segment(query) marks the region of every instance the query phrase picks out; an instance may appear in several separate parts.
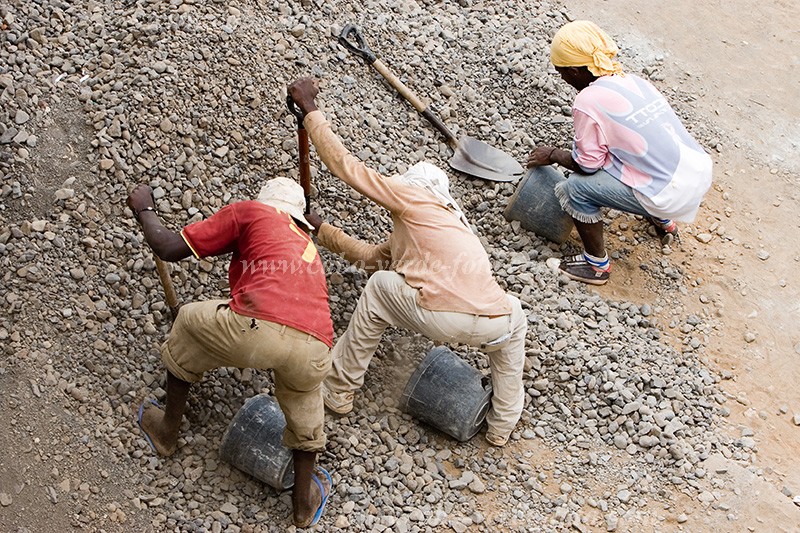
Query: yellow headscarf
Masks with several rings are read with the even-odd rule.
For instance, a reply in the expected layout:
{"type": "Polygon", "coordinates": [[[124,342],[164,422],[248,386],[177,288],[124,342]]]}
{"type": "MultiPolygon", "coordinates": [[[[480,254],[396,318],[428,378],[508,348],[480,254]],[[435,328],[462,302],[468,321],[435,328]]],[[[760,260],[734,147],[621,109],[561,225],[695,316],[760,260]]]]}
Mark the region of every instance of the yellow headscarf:
{"type": "Polygon", "coordinates": [[[551,61],[554,66],[561,67],[579,67],[586,66],[593,75],[598,76],[617,74],[624,75],[621,64],[611,59],[618,53],[618,48],[612,39],[601,29],[595,24],[589,21],[575,21],[567,24],[558,30],[551,43],[551,61]]]}

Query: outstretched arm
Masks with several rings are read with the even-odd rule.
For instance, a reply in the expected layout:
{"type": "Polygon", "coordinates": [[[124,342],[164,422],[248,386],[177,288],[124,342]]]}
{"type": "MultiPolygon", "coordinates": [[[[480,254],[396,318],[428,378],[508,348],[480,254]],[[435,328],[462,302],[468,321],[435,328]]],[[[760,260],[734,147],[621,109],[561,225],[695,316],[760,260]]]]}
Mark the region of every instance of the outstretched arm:
{"type": "Polygon", "coordinates": [[[333,174],[359,192],[393,213],[401,214],[407,206],[405,199],[400,197],[390,181],[376,171],[368,167],[361,161],[350,153],[336,134],[332,131],[331,126],[317,107],[315,100],[318,93],[317,81],[312,78],[301,78],[289,85],[288,92],[305,116],[304,124],[321,160],[333,174]]]}
{"type": "Polygon", "coordinates": [[[192,253],[190,248],[179,233],[167,229],[161,222],[155,210],[151,188],[146,185],[139,185],[128,195],[127,204],[142,227],[145,239],[155,254],[163,260],[174,262],[189,257],[192,253]]]}
{"type": "Polygon", "coordinates": [[[313,211],[305,217],[314,228],[313,233],[318,236],[319,244],[331,251],[340,255],[352,264],[370,273],[380,270],[388,270],[391,264],[391,253],[389,240],[377,245],[371,244],[349,236],[342,230],[324,222],[316,212],[313,211]]]}
{"type": "Polygon", "coordinates": [[[324,222],[318,234],[320,244],[331,251],[340,255],[352,264],[370,273],[380,270],[388,270],[391,265],[391,254],[389,240],[377,245],[368,243],[347,235],[344,231],[324,222]]]}

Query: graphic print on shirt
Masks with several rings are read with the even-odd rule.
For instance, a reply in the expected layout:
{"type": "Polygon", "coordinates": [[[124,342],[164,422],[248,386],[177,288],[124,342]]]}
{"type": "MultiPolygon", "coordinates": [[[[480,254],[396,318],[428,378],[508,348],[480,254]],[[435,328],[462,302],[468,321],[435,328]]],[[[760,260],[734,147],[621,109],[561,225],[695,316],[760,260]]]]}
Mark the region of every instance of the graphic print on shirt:
{"type": "Polygon", "coordinates": [[[294,224],[294,222],[290,222],[289,226],[291,230],[302,238],[307,241],[307,245],[301,257],[301,259],[307,263],[312,263],[317,255],[317,250],[311,239],[294,224]]]}
{"type": "MultiPolygon", "coordinates": [[[[603,168],[623,182],[648,197],[655,196],[664,189],[678,170],[681,156],[685,149],[698,152],[702,156],[705,152],[687,132],[662,95],[648,83],[634,75],[628,75],[624,77],[614,76],[601,77],[577,96],[575,110],[586,114],[600,129],[610,155],[603,168]]],[[[576,115],[576,134],[582,123],[576,115]]]]}

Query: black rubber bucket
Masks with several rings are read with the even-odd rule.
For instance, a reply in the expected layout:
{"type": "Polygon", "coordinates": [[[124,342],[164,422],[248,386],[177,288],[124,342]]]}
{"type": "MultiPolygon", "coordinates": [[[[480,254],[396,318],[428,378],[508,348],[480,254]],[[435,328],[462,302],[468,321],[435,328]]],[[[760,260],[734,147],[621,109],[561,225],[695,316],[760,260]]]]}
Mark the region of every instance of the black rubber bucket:
{"type": "Polygon", "coordinates": [[[503,213],[507,221],[520,221],[521,227],[557,244],[563,243],[569,236],[574,225],[572,218],[562,209],[554,191],[556,184],[566,179],[563,174],[552,166],[544,166],[530,168],[528,173],[518,185],[503,213]]]}
{"type": "Polygon", "coordinates": [[[294,485],[294,476],[292,452],[281,443],[286,424],[283,413],[275,399],[267,394],[259,394],[247,400],[234,417],[222,438],[220,455],[223,460],[278,490],[288,489],[294,485]]]}
{"type": "Polygon", "coordinates": [[[441,346],[431,349],[410,378],[401,397],[401,407],[409,414],[460,441],[467,441],[480,430],[490,406],[492,390],[489,380],[478,371],[446,347],[441,346]]]}

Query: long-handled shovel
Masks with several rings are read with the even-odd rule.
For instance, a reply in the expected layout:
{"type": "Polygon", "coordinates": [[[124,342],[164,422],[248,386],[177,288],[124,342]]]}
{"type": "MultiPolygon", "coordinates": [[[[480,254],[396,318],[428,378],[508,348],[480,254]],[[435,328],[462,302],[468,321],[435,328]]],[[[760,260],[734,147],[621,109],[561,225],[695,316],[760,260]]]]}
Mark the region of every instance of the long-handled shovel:
{"type": "Polygon", "coordinates": [[[297,122],[298,145],[300,164],[300,184],[303,189],[305,197],[305,212],[307,215],[310,211],[311,178],[310,176],[310,151],[308,134],[303,124],[304,116],[302,112],[290,95],[287,95],[286,103],[289,110],[295,117],[297,122]]]}
{"type": "Polygon", "coordinates": [[[347,23],[340,34],[339,42],[350,51],[362,57],[368,65],[373,67],[424,117],[445,136],[454,153],[449,163],[452,168],[473,176],[493,181],[507,182],[519,179],[524,171],[521,165],[510,155],[479,140],[465,135],[458,140],[438,116],[434,115],[430,107],[397,78],[389,69],[369,48],[356,26],[347,23]]]}

